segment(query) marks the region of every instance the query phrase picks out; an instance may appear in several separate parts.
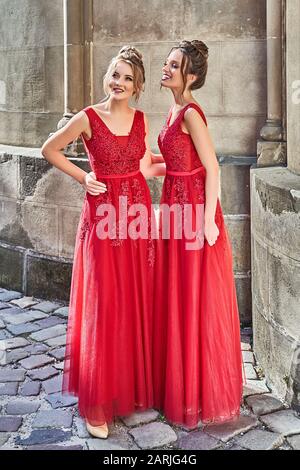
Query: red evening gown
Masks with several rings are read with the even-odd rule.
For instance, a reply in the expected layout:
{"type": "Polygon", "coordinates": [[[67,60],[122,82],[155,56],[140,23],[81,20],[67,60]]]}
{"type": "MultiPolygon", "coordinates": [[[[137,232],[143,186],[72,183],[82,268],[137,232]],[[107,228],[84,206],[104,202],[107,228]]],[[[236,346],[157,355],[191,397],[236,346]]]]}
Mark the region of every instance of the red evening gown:
{"type": "MultiPolygon", "coordinates": [[[[98,180],[106,183],[108,191],[95,197],[86,192],[76,237],[71,287],[64,371],[62,393],[78,396],[79,413],[93,425],[100,425],[106,422],[112,422],[115,416],[125,416],[137,411],[145,410],[153,405],[151,336],[152,320],[153,275],[155,255],[155,247],[154,240],[150,238],[124,238],[124,225],[115,225],[114,238],[99,239],[96,232],[97,224],[102,217],[96,210],[101,204],[111,204],[115,207],[119,223],[119,196],[127,196],[127,210],[134,204],[142,204],[147,207],[150,216],[151,198],[147,184],[139,169],[139,162],[145,152],[145,134],[143,113],[136,109],[131,130],[129,136],[117,136],[112,133],[92,107],[83,109],[88,117],[92,131],[92,138],[88,140],[82,135],[91,167],[98,180]]],[[[128,224],[132,221],[132,217],[128,216],[128,224]]]]}
{"type": "MultiPolygon", "coordinates": [[[[155,291],[153,345],[153,364],[154,406],[159,409],[170,422],[188,427],[196,427],[200,420],[204,423],[224,421],[239,416],[243,384],[243,365],[240,340],[240,326],[232,264],[232,251],[220,204],[218,198],[215,219],[220,233],[215,245],[210,246],[203,237],[203,217],[202,221],[202,249],[186,250],[186,238],[175,239],[171,224],[169,239],[162,239],[162,219],[160,214],[160,237],[158,244],[155,291]]],[[[166,163],[167,170],[162,192],[161,203],[170,206],[175,203],[180,205],[191,204],[195,213],[196,204],[205,204],[205,169],[200,160],[190,135],[182,131],[181,124],[185,111],[189,108],[197,109],[207,126],[203,112],[197,105],[190,103],[182,109],[173,123],[169,126],[171,111],[158,139],[159,146],[166,163]]]]}

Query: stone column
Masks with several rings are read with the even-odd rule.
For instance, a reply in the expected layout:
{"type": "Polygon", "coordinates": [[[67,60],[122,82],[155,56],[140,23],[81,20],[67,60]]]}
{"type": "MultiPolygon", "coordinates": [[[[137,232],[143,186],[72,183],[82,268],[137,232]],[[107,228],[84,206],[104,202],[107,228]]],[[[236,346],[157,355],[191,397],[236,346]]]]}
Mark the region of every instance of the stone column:
{"type": "MultiPolygon", "coordinates": [[[[85,106],[87,99],[87,93],[90,88],[87,70],[89,67],[89,48],[90,40],[85,44],[86,34],[89,40],[92,29],[91,20],[91,0],[63,0],[64,18],[64,114],[57,127],[59,129],[65,125],[73,116],[85,106]]],[[[78,156],[84,153],[82,142],[78,140],[70,144],[65,150],[66,154],[72,156],[78,156]]]]}
{"type": "Polygon", "coordinates": [[[286,163],[286,145],[283,141],[282,102],[282,83],[283,71],[282,48],[282,27],[283,9],[285,5],[285,0],[267,0],[267,93],[268,97],[267,102],[267,120],[260,133],[261,138],[258,142],[257,150],[258,156],[258,166],[271,166],[286,163]]]}

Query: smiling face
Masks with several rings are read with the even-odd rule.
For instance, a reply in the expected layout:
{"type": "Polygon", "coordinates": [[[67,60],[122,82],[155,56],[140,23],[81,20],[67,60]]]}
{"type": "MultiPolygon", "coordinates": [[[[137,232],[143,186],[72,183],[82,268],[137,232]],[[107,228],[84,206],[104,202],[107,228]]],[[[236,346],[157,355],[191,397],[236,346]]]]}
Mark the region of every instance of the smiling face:
{"type": "Polygon", "coordinates": [[[120,59],[116,64],[109,75],[108,80],[108,92],[112,98],[120,100],[127,99],[131,98],[134,93],[134,81],[133,73],[131,65],[124,61],[120,59]]]}
{"type": "Polygon", "coordinates": [[[162,71],[161,86],[175,90],[180,90],[182,94],[191,87],[192,83],[197,79],[196,74],[186,73],[186,69],[189,68],[189,64],[190,62],[188,58],[184,56],[180,49],[175,49],[171,51],[163,65],[162,71]]]}

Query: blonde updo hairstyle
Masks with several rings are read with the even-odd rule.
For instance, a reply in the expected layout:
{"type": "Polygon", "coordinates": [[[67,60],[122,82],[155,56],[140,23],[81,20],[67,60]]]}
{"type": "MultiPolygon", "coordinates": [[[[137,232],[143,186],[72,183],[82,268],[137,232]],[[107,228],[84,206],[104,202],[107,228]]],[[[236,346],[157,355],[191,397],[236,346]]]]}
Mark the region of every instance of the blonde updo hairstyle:
{"type": "Polygon", "coordinates": [[[103,79],[103,88],[106,95],[106,99],[108,99],[109,93],[109,82],[116,68],[116,66],[119,61],[123,61],[127,63],[131,66],[133,75],[133,82],[135,101],[138,101],[141,93],[144,89],[145,77],[145,72],[143,62],[143,58],[141,52],[133,46],[127,45],[122,47],[118,53],[111,61],[109,65],[106,73],[103,79]]]}
{"type": "Polygon", "coordinates": [[[182,52],[183,56],[181,66],[181,73],[183,81],[183,91],[185,90],[187,81],[187,74],[193,74],[197,76],[196,80],[190,85],[190,90],[195,90],[200,88],[204,85],[206,78],[208,66],[208,48],[205,43],[199,40],[194,40],[190,41],[186,40],[182,40],[178,45],[173,47],[170,51],[169,54],[174,50],[178,49],[182,52]]]}

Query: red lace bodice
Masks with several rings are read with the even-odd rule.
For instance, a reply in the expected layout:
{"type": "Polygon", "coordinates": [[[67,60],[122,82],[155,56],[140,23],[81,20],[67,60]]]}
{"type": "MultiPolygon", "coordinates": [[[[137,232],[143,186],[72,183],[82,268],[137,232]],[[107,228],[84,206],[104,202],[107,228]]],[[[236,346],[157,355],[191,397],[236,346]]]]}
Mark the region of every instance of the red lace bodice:
{"type": "Polygon", "coordinates": [[[145,143],[145,129],[143,112],[139,110],[135,111],[132,127],[129,134],[127,142],[120,143],[120,136],[113,134],[95,110],[91,107],[88,107],[83,110],[87,115],[89,120],[92,132],[92,137],[88,141],[82,133],[81,137],[87,151],[92,169],[95,172],[96,176],[101,175],[124,174],[139,170],[139,161],[144,155],[146,150],[145,143]]]}
{"type": "Polygon", "coordinates": [[[193,103],[190,103],[181,110],[173,123],[169,127],[169,123],[171,116],[171,109],[169,112],[166,122],[161,131],[158,138],[158,145],[166,163],[167,170],[174,171],[180,171],[189,172],[201,166],[203,166],[200,160],[196,149],[190,135],[182,131],[181,124],[185,111],[191,107],[197,110],[207,126],[207,122],[204,114],[200,107],[193,103]]]}

